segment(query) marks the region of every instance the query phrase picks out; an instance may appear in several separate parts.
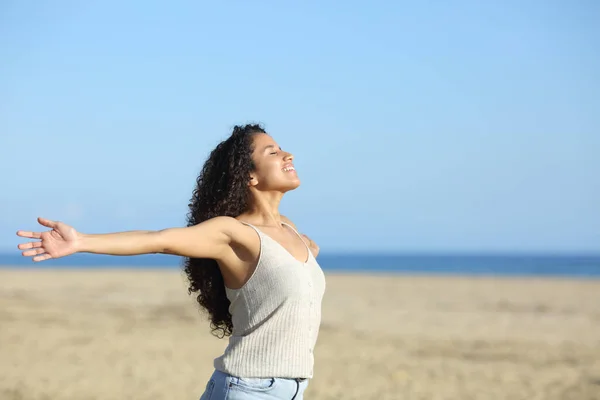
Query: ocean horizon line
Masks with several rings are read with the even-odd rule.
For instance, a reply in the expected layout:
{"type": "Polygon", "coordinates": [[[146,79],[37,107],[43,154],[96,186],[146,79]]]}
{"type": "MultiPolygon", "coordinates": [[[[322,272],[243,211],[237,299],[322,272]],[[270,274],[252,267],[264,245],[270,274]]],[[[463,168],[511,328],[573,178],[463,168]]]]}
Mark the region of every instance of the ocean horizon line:
{"type": "MultiPolygon", "coordinates": [[[[522,276],[526,275],[543,276],[600,277],[600,254],[577,254],[489,253],[393,253],[330,253],[326,252],[318,255],[317,260],[324,271],[338,271],[376,273],[380,272],[393,273],[415,273],[438,274],[522,276]]],[[[184,257],[161,254],[155,254],[131,256],[114,256],[94,254],[77,254],[62,258],[40,262],[33,262],[31,257],[25,257],[18,253],[16,254],[0,253],[0,268],[47,269],[59,268],[77,269],[181,269],[184,264],[184,257]]]]}

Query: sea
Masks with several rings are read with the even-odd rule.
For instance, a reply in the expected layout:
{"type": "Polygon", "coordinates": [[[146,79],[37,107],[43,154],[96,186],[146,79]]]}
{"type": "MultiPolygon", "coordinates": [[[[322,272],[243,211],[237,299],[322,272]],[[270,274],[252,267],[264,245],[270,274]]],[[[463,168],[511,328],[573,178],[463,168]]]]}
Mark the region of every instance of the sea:
{"type": "MultiPolygon", "coordinates": [[[[579,254],[559,255],[537,254],[421,254],[345,253],[321,253],[317,259],[324,271],[374,274],[383,273],[412,274],[500,276],[541,276],[568,277],[592,279],[600,279],[600,254],[579,254]]],[[[34,263],[30,257],[24,257],[17,251],[13,253],[0,254],[0,268],[17,267],[25,269],[32,268],[51,269],[55,268],[88,269],[115,269],[122,268],[145,269],[175,269],[182,268],[183,258],[175,256],[159,254],[131,256],[113,256],[90,254],[77,254],[63,258],[34,263]]]]}

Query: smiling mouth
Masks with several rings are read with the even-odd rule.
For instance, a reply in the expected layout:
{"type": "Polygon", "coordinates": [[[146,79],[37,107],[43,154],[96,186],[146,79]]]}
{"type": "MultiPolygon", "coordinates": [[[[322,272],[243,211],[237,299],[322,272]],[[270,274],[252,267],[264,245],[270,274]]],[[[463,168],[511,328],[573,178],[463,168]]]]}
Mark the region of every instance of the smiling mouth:
{"type": "Polygon", "coordinates": [[[284,172],[288,172],[295,171],[295,168],[292,166],[289,166],[285,167],[282,169],[284,172]]]}

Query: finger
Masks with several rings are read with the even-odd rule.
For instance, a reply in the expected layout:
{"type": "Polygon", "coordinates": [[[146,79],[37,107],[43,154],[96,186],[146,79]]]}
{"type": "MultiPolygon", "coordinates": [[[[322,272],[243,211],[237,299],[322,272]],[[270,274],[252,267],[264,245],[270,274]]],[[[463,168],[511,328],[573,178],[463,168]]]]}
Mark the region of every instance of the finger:
{"type": "Polygon", "coordinates": [[[22,252],[22,255],[25,256],[33,256],[41,254],[42,254],[46,251],[42,248],[35,248],[37,249],[33,249],[22,252]]]}
{"type": "Polygon", "coordinates": [[[35,232],[18,230],[16,234],[19,236],[23,237],[32,238],[37,238],[37,239],[41,238],[41,233],[39,232],[35,232]]]}
{"type": "Polygon", "coordinates": [[[23,243],[19,244],[18,247],[19,249],[24,250],[34,248],[42,247],[42,242],[40,241],[36,241],[38,242],[33,242],[23,243]]]}
{"type": "Polygon", "coordinates": [[[49,220],[41,217],[38,217],[38,222],[42,225],[53,229],[57,227],[58,222],[56,221],[49,220]]]}
{"type": "Polygon", "coordinates": [[[46,253],[44,254],[33,257],[33,259],[31,259],[35,262],[38,262],[50,259],[52,256],[46,253]]]}

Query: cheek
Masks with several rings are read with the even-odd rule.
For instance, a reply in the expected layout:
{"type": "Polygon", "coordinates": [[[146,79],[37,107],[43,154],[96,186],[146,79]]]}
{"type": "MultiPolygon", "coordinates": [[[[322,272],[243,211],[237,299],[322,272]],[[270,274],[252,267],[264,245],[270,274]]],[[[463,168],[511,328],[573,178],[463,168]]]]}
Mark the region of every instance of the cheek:
{"type": "Polygon", "coordinates": [[[268,163],[263,162],[261,163],[255,163],[255,167],[254,172],[253,172],[259,181],[260,182],[264,182],[269,180],[270,175],[272,175],[272,173],[270,167],[268,163]]]}
{"type": "Polygon", "coordinates": [[[272,161],[270,162],[266,161],[268,162],[263,162],[257,165],[256,171],[257,175],[261,176],[264,178],[262,179],[272,177],[279,172],[280,172],[280,168],[279,163],[272,161]]]}

